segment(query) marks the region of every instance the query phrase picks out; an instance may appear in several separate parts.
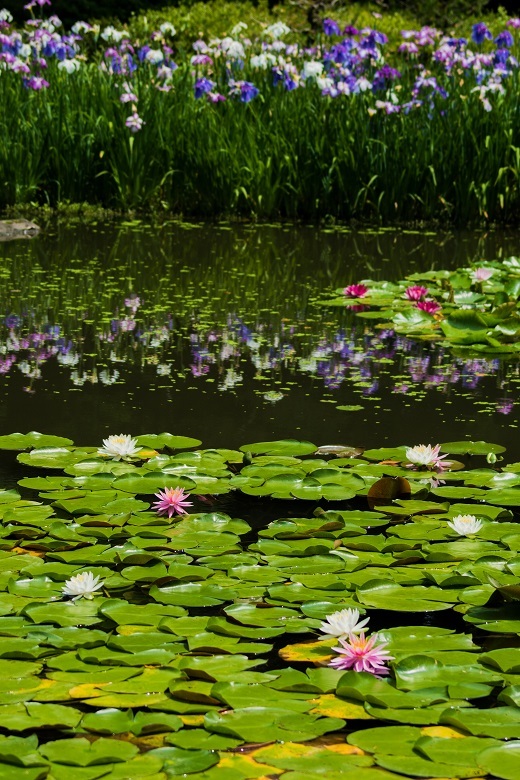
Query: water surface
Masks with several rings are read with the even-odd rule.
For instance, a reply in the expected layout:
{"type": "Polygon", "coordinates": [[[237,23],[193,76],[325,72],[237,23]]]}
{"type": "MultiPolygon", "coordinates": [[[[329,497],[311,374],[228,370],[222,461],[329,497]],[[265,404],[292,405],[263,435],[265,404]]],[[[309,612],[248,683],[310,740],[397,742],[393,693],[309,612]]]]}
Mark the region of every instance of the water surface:
{"type": "Polygon", "coordinates": [[[126,222],[49,228],[37,238],[1,244],[0,345],[0,432],[39,430],[68,436],[80,444],[97,445],[106,434],[168,431],[199,437],[205,446],[238,446],[249,441],[299,436],[320,444],[340,443],[366,446],[445,441],[470,437],[504,444],[511,459],[520,458],[518,439],[518,408],[514,402],[519,380],[518,360],[458,354],[370,327],[341,311],[316,307],[317,293],[368,278],[396,280],[411,272],[459,267],[478,260],[490,260],[515,254],[519,234],[503,232],[434,234],[421,232],[321,230],[309,227],[168,224],[158,227],[126,222]],[[338,406],[355,407],[341,412],[338,406]]]}

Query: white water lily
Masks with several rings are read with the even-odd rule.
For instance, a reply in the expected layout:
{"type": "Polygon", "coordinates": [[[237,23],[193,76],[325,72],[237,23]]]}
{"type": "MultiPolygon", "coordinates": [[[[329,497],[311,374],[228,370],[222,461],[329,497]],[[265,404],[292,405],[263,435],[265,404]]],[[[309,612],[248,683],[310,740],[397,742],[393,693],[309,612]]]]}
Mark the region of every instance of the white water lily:
{"type": "Polygon", "coordinates": [[[128,434],[122,434],[118,435],[112,435],[103,440],[103,448],[98,449],[98,455],[107,456],[117,460],[126,460],[136,456],[142,448],[137,445],[137,439],[133,438],[128,434]]]}
{"type": "Polygon", "coordinates": [[[348,636],[352,634],[358,634],[364,631],[366,626],[369,622],[369,618],[359,621],[360,614],[358,609],[348,608],[343,610],[335,612],[327,616],[325,621],[321,623],[320,630],[325,634],[324,638],[328,639],[348,636]]]}
{"type": "Polygon", "coordinates": [[[101,581],[99,576],[94,577],[93,573],[89,571],[74,576],[65,582],[65,586],[61,589],[64,596],[73,596],[74,601],[80,598],[93,599],[95,592],[102,588],[104,583],[101,581]]]}
{"type": "Polygon", "coordinates": [[[406,457],[412,465],[419,466],[442,467],[441,461],[445,456],[439,456],[440,449],[440,445],[433,446],[421,444],[406,449],[406,457]]]}
{"type": "Polygon", "coordinates": [[[451,529],[460,535],[466,536],[478,533],[483,524],[482,521],[478,520],[474,515],[458,515],[453,518],[453,520],[447,524],[451,529]]]}

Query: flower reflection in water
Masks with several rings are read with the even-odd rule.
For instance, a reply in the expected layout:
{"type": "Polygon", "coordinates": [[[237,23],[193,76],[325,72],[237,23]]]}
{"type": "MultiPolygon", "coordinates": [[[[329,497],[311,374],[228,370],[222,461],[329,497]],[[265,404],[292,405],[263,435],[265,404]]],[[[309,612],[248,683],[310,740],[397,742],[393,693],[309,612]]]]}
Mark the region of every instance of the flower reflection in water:
{"type": "Polygon", "coordinates": [[[26,381],[25,390],[31,393],[37,390],[48,362],[55,362],[69,377],[72,388],[95,384],[106,387],[131,381],[127,370],[147,372],[151,366],[154,376],[147,374],[149,382],[167,384],[214,381],[220,393],[234,392],[251,378],[258,380],[258,393],[266,402],[275,403],[287,395],[288,387],[269,388],[259,383],[276,380],[278,384],[306,376],[320,380],[324,393],[338,393],[347,389],[367,398],[375,397],[381,392],[413,397],[431,390],[445,394],[455,387],[474,394],[485,378],[494,377],[502,393],[489,409],[505,416],[513,413],[514,403],[509,398],[508,381],[518,375],[518,367],[494,357],[469,357],[456,355],[441,345],[428,345],[399,334],[390,328],[379,329],[357,324],[342,328],[315,322],[310,327],[304,315],[291,321],[257,318],[249,324],[231,312],[222,327],[199,323],[196,318],[177,318],[167,313],[146,318],[142,314],[142,296],[132,295],[122,301],[114,316],[97,325],[81,321],[71,328],[46,322],[43,315],[38,328],[37,317],[9,314],[0,330],[0,376],[20,372],[26,381]]]}

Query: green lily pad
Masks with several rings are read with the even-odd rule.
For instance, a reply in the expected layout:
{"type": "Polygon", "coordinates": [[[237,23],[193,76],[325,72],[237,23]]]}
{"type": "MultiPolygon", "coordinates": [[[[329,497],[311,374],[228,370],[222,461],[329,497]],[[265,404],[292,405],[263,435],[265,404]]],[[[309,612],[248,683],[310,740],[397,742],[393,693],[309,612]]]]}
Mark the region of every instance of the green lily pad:
{"type": "Polygon", "coordinates": [[[41,753],[47,758],[55,763],[81,767],[94,765],[128,761],[137,754],[139,748],[127,742],[100,737],[92,743],[84,738],[76,738],[68,740],[60,740],[48,742],[40,748],[41,753]]]}
{"type": "Polygon", "coordinates": [[[345,721],[335,718],[321,718],[303,713],[274,707],[257,706],[241,708],[230,711],[216,712],[209,712],[204,719],[204,727],[211,732],[242,739],[247,742],[267,742],[276,740],[289,741],[306,741],[343,727],[345,721]]]}
{"type": "Polygon", "coordinates": [[[487,772],[498,778],[505,780],[520,780],[520,741],[511,741],[482,750],[477,757],[479,765],[487,772]]]}
{"type": "Polygon", "coordinates": [[[376,755],[375,759],[378,766],[412,777],[439,778],[470,778],[484,775],[485,771],[476,766],[475,763],[470,762],[466,765],[442,763],[430,761],[420,757],[404,755],[405,756],[376,755]]]}
{"type": "Polygon", "coordinates": [[[441,716],[440,722],[463,730],[475,736],[488,737],[499,739],[517,739],[520,735],[520,708],[510,706],[508,707],[496,707],[487,710],[447,708],[441,716]]]}
{"type": "Polygon", "coordinates": [[[396,583],[392,584],[384,580],[375,580],[358,588],[356,592],[357,598],[363,605],[380,609],[402,611],[437,611],[450,608],[458,600],[455,592],[439,588],[419,586],[404,587],[396,583]]]}
{"type": "Polygon", "coordinates": [[[24,450],[33,448],[50,447],[65,447],[73,445],[73,441],[68,438],[50,435],[33,431],[26,434],[16,433],[0,436],[0,449],[9,450],[24,450]]]}
{"type": "Polygon", "coordinates": [[[497,444],[492,444],[482,441],[460,441],[458,442],[449,442],[441,444],[441,451],[450,454],[488,455],[488,453],[499,454],[505,452],[505,447],[497,444]]]}
{"type": "Polygon", "coordinates": [[[314,452],[318,449],[315,445],[307,441],[300,441],[292,439],[281,440],[266,442],[258,442],[251,444],[244,445],[239,448],[241,452],[250,452],[254,455],[285,456],[298,456],[310,454],[314,452]]]}
{"type": "Polygon", "coordinates": [[[163,768],[172,777],[195,773],[203,772],[218,763],[219,757],[215,750],[187,750],[177,747],[164,747],[150,751],[150,755],[160,759],[163,763],[163,768]]]}
{"type": "Polygon", "coordinates": [[[175,435],[168,433],[160,434],[143,434],[137,437],[137,441],[139,445],[159,450],[165,448],[172,449],[187,449],[201,445],[201,441],[191,437],[175,435]]]}

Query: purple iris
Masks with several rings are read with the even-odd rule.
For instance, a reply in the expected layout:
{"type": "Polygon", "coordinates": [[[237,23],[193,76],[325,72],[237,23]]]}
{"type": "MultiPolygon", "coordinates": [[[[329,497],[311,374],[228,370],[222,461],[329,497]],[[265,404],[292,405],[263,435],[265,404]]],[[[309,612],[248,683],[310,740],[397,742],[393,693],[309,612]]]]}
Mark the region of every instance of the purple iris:
{"type": "Polygon", "coordinates": [[[510,57],[510,53],[508,49],[497,49],[494,55],[494,65],[504,65],[508,63],[510,57]]]}
{"type": "Polygon", "coordinates": [[[492,38],[492,34],[487,26],[484,22],[480,22],[473,25],[472,30],[471,37],[474,43],[481,45],[486,39],[490,40],[492,38]]]}
{"type": "Polygon", "coordinates": [[[360,41],[360,46],[365,49],[375,49],[377,44],[382,45],[386,44],[388,42],[388,38],[385,34],[380,32],[376,30],[370,30],[368,34],[360,41]]]}
{"type": "Polygon", "coordinates": [[[43,77],[33,76],[32,77],[23,79],[23,83],[24,87],[37,91],[50,87],[49,83],[43,77]]]}
{"type": "Polygon", "coordinates": [[[56,41],[52,40],[51,40],[46,43],[45,44],[42,49],[42,52],[45,57],[49,57],[54,55],[56,51],[56,41]]]}
{"type": "Polygon", "coordinates": [[[297,82],[287,73],[285,73],[284,80],[284,86],[287,91],[291,91],[297,88],[298,86],[297,82]]]}
{"type": "Polygon", "coordinates": [[[389,83],[401,77],[401,73],[397,70],[387,65],[385,65],[375,73],[373,81],[373,91],[377,91],[386,88],[389,83]]]}
{"type": "Polygon", "coordinates": [[[14,314],[11,314],[5,317],[5,324],[9,329],[15,328],[19,326],[21,321],[19,316],[18,316],[14,314]]]}
{"type": "Polygon", "coordinates": [[[247,103],[254,99],[259,93],[259,89],[249,82],[245,81],[240,84],[240,102],[247,103]]]}
{"type": "Polygon", "coordinates": [[[323,29],[325,34],[330,36],[331,35],[340,35],[341,33],[339,26],[334,20],[328,18],[323,21],[323,29]]]}
{"type": "Polygon", "coordinates": [[[216,84],[212,81],[204,77],[199,79],[195,82],[194,91],[195,98],[198,99],[204,95],[212,90],[215,85],[216,84]]]}
{"type": "Polygon", "coordinates": [[[325,62],[333,61],[339,64],[343,64],[349,66],[355,65],[359,59],[355,51],[358,42],[350,40],[344,40],[344,41],[331,47],[330,50],[325,52],[323,57],[325,62]]]}
{"type": "Polygon", "coordinates": [[[465,48],[467,44],[467,39],[463,37],[459,38],[455,38],[451,37],[446,42],[446,44],[454,48],[458,52],[465,48]]]}
{"type": "Polygon", "coordinates": [[[504,30],[498,34],[494,41],[498,48],[508,48],[512,47],[514,43],[514,39],[511,33],[508,30],[504,30]]]}

